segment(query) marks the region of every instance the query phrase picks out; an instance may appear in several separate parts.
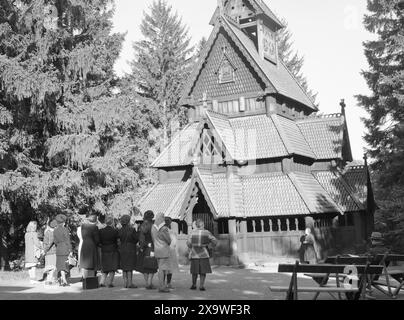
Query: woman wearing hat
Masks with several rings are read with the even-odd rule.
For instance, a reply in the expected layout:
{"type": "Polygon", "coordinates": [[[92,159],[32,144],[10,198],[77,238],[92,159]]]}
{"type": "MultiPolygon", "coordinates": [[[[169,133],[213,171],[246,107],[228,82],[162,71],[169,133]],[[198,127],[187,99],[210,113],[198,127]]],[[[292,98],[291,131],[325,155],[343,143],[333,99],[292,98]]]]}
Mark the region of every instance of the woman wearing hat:
{"type": "Polygon", "coordinates": [[[154,258],[154,248],[151,231],[153,225],[154,213],[151,211],[146,211],[144,215],[144,221],[140,227],[139,238],[139,251],[138,256],[137,271],[143,274],[146,284],[146,289],[155,289],[152,283],[154,275],[157,271],[157,266],[153,267],[144,262],[145,260],[150,259],[145,257],[150,257],[154,258]]]}
{"type": "Polygon", "coordinates": [[[133,283],[133,271],[136,265],[136,245],[138,241],[138,236],[136,231],[130,224],[131,219],[129,215],[123,215],[120,220],[122,227],[118,232],[118,236],[120,244],[119,246],[120,260],[120,267],[123,273],[124,287],[127,288],[138,288],[133,283]]]}
{"type": "Polygon", "coordinates": [[[82,270],[82,274],[83,278],[95,277],[100,264],[98,250],[98,246],[100,242],[99,235],[99,230],[97,226],[97,215],[91,215],[87,218],[87,222],[82,225],[81,230],[82,243],[80,253],[80,267],[82,270]]]}
{"type": "Polygon", "coordinates": [[[54,229],[58,226],[56,220],[52,220],[48,225],[45,231],[44,236],[45,260],[45,265],[44,274],[47,274],[47,279],[46,277],[45,285],[51,285],[57,282],[56,265],[56,247],[54,243],[53,236],[54,229]]]}
{"type": "Polygon", "coordinates": [[[66,216],[60,213],[55,219],[57,223],[57,227],[53,230],[53,242],[56,247],[56,268],[59,275],[60,273],[60,286],[69,286],[67,279],[67,275],[70,271],[67,262],[68,258],[72,253],[72,249],[69,231],[65,226],[66,216]]]}

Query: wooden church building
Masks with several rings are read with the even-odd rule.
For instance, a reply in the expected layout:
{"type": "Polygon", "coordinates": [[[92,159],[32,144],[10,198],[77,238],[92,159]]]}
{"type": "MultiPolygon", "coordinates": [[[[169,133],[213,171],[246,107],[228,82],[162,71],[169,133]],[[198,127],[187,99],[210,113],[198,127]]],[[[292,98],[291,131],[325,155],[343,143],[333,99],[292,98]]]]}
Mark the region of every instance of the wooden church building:
{"type": "Polygon", "coordinates": [[[301,238],[306,227],[312,229],[317,241],[317,250],[322,258],[336,250],[361,245],[373,229],[373,210],[368,204],[372,197],[367,166],[351,166],[352,157],[343,102],[340,114],[317,116],[319,110],[278,56],[277,33],[283,25],[262,0],[219,0],[219,5],[210,23],[214,28],[183,93],[181,105],[188,110],[189,124],[179,132],[152,165],[159,172],[159,182],[140,200],[139,207],[142,214],[147,210],[164,213],[174,221],[173,225],[179,236],[179,256],[185,259],[187,250],[185,242],[193,221],[199,218],[205,220],[205,225],[220,241],[214,252],[215,264],[237,264],[289,257],[297,257],[301,238]]]}

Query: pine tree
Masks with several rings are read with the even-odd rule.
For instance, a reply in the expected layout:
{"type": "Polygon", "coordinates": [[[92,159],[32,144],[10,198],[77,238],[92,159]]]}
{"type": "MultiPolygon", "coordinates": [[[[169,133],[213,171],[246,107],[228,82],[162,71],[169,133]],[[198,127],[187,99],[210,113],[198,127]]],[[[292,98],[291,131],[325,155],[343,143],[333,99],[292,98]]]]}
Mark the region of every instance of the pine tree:
{"type": "MultiPolygon", "coordinates": [[[[399,5],[402,0],[368,0],[368,9],[369,13],[365,16],[364,23],[367,30],[377,35],[377,40],[364,42],[365,54],[371,69],[362,72],[372,93],[370,96],[362,95],[357,96],[360,105],[368,112],[369,116],[364,122],[368,131],[364,138],[369,145],[368,152],[374,160],[373,167],[377,178],[376,182],[378,190],[377,199],[381,210],[377,213],[385,216],[390,215],[391,220],[404,221],[402,196],[404,195],[404,5],[399,5]]],[[[398,229],[392,232],[400,231],[404,240],[404,226],[402,221],[398,229]]]]}
{"type": "Polygon", "coordinates": [[[280,59],[284,62],[287,67],[297,80],[302,87],[306,93],[312,100],[316,104],[316,100],[317,94],[309,88],[307,78],[303,75],[302,70],[304,63],[304,57],[300,56],[298,52],[293,49],[293,43],[292,39],[293,35],[289,29],[286,20],[282,19],[282,22],[285,27],[279,31],[277,35],[278,39],[278,52],[280,59]]]}
{"type": "Polygon", "coordinates": [[[137,93],[144,97],[152,100],[157,106],[158,122],[156,128],[160,130],[164,142],[161,149],[167,144],[168,140],[172,134],[170,127],[174,122],[178,122],[183,125],[187,120],[184,114],[184,110],[178,106],[180,95],[184,82],[189,74],[192,66],[193,60],[192,54],[193,50],[190,46],[190,41],[187,28],[183,23],[178,13],[174,13],[172,7],[162,0],[156,0],[150,7],[150,13],[145,13],[140,27],[144,40],[138,41],[134,43],[135,57],[131,63],[132,71],[130,75],[131,84],[137,93]]]}
{"type": "Polygon", "coordinates": [[[22,1],[0,0],[0,213],[16,231],[15,239],[18,240],[28,220],[37,219],[41,222],[58,213],[65,213],[75,222],[80,214],[95,210],[105,214],[121,214],[135,212],[136,192],[145,179],[143,167],[147,161],[149,124],[151,116],[144,98],[134,96],[114,95],[117,79],[112,68],[121,50],[124,34],[112,34],[113,0],[28,0],[22,1]]]}

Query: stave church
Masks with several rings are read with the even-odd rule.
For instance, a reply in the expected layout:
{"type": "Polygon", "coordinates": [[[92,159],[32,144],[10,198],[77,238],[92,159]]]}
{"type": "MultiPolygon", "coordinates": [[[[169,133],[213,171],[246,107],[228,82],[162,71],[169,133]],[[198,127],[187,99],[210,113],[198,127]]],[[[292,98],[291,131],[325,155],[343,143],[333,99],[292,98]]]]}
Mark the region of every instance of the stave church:
{"type": "Polygon", "coordinates": [[[158,171],[159,182],[143,196],[138,205],[142,214],[146,211],[162,212],[173,220],[173,228],[178,235],[178,253],[182,261],[186,261],[187,248],[185,243],[193,222],[200,217],[205,223],[205,228],[211,231],[219,241],[213,255],[214,264],[240,265],[262,261],[275,261],[285,258],[298,258],[301,238],[306,228],[311,228],[316,240],[316,250],[321,260],[330,254],[360,248],[372,232],[374,221],[374,201],[367,164],[354,166],[347,126],[345,105],[342,101],[340,114],[319,115],[319,110],[278,56],[277,33],[283,26],[281,22],[264,2],[259,0],[219,0],[217,8],[210,22],[213,30],[183,91],[180,105],[187,110],[189,124],[179,132],[151,166],[158,171]]]}

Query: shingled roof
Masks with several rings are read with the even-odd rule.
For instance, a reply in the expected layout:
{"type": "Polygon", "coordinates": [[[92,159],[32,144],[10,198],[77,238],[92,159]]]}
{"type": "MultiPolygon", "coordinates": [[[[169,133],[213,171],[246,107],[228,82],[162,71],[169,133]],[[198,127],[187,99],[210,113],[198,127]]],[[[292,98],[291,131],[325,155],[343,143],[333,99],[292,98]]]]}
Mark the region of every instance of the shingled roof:
{"type": "Polygon", "coordinates": [[[173,219],[179,219],[180,215],[180,210],[183,203],[189,187],[191,180],[190,180],[180,182],[163,184],[157,184],[139,201],[138,206],[142,215],[147,211],[151,210],[155,213],[163,212],[167,216],[173,219]]]}
{"type": "Polygon", "coordinates": [[[296,123],[315,155],[317,159],[325,160],[328,159],[342,159],[343,157],[342,151],[343,151],[344,132],[345,118],[340,114],[334,115],[320,117],[308,118],[302,120],[298,120],[296,123]]]}
{"type": "Polygon", "coordinates": [[[193,159],[193,149],[198,142],[200,130],[198,131],[199,123],[193,123],[188,125],[175,136],[172,141],[165,149],[157,159],[152,163],[151,167],[168,167],[190,165],[193,159]]]}
{"type": "Polygon", "coordinates": [[[195,168],[193,176],[185,182],[175,183],[158,184],[147,194],[141,200],[139,206],[142,213],[149,209],[155,212],[162,212],[173,219],[184,219],[184,210],[197,194],[192,191],[196,188],[201,191],[216,218],[244,218],[312,215],[327,213],[343,214],[349,212],[360,212],[365,210],[364,201],[358,197],[363,193],[363,177],[367,175],[363,169],[357,168],[348,171],[348,180],[341,172],[323,171],[316,171],[311,174],[307,173],[297,172],[287,174],[280,172],[241,176],[234,175],[229,179],[225,173],[214,173],[210,171],[195,168]]]}
{"type": "Polygon", "coordinates": [[[183,91],[180,103],[184,105],[187,98],[191,93],[192,89],[200,74],[205,62],[209,55],[217,37],[222,27],[241,51],[252,67],[257,73],[263,82],[270,88],[274,88],[276,92],[288,98],[296,101],[316,111],[318,110],[311,99],[308,96],[295,78],[280,59],[278,64],[276,65],[266,60],[261,58],[253,41],[241,30],[231,22],[224,17],[221,17],[220,22],[216,23],[215,27],[210,36],[200,57],[197,65],[191,74],[188,82],[183,91]]]}
{"type": "MultiPolygon", "coordinates": [[[[273,115],[269,117],[265,114],[234,118],[208,110],[206,120],[211,130],[221,141],[231,160],[242,161],[277,158],[288,157],[296,155],[315,160],[343,159],[342,149],[344,138],[344,130],[345,120],[342,115],[323,116],[297,120],[291,120],[279,115],[273,115]]],[[[152,166],[159,168],[192,165],[195,148],[201,136],[201,132],[204,122],[189,124],[178,134],[160,156],[153,162],[152,166]]]]}

